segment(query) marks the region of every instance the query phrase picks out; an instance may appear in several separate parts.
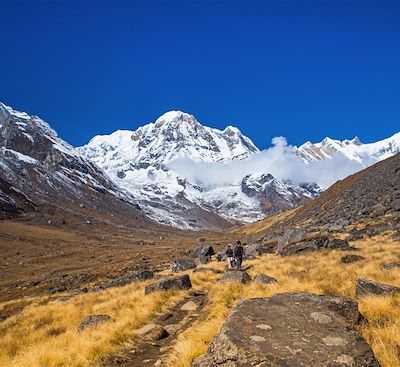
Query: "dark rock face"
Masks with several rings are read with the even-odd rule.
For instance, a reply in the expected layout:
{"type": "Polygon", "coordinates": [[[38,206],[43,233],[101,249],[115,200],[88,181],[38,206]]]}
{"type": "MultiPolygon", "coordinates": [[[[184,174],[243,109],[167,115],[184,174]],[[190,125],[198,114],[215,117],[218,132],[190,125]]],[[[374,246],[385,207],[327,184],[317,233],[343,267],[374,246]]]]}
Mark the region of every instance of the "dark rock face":
{"type": "Polygon", "coordinates": [[[286,293],[267,298],[258,298],[244,300],[233,310],[225,322],[219,334],[215,337],[208,350],[207,354],[199,358],[193,363],[192,367],[230,367],[269,366],[274,367],[307,366],[380,367],[371,349],[354,327],[359,319],[357,303],[348,298],[321,296],[303,293],[286,293]]]}
{"type": "Polygon", "coordinates": [[[365,260],[365,257],[359,255],[349,254],[350,255],[346,255],[341,258],[340,262],[346,264],[355,262],[363,260],[365,260]]]}
{"type": "Polygon", "coordinates": [[[105,284],[98,287],[100,289],[104,289],[116,287],[123,286],[130,283],[138,281],[143,281],[154,278],[154,274],[153,271],[146,269],[141,269],[139,270],[134,272],[130,274],[114,279],[111,280],[105,284]]]}
{"type": "Polygon", "coordinates": [[[145,289],[145,294],[154,293],[152,292],[161,291],[176,290],[189,289],[192,287],[191,282],[189,276],[186,274],[184,275],[162,279],[155,283],[148,285],[145,289]]]}
{"type": "Polygon", "coordinates": [[[133,219],[143,219],[144,215],[140,213],[131,196],[123,194],[104,172],[89,160],[81,156],[77,150],[58,137],[56,132],[45,122],[36,116],[30,116],[11,110],[0,103],[0,167],[0,218],[12,218],[25,212],[36,211],[50,206],[65,210],[65,203],[78,205],[83,202],[86,207],[95,207],[103,211],[122,214],[133,219]]]}
{"type": "Polygon", "coordinates": [[[272,284],[277,283],[277,279],[274,278],[264,274],[259,274],[254,277],[254,281],[255,283],[268,284],[272,284]]]}
{"type": "Polygon", "coordinates": [[[193,261],[185,259],[176,259],[171,262],[170,267],[171,271],[175,273],[184,271],[195,268],[197,266],[196,265],[193,261]]]}
{"type": "Polygon", "coordinates": [[[111,320],[112,318],[108,315],[89,315],[82,320],[78,328],[78,332],[81,332],[87,328],[90,327],[104,323],[111,320]]]}
{"type": "Polygon", "coordinates": [[[353,250],[354,248],[350,246],[347,240],[344,240],[323,236],[319,237],[295,243],[290,243],[279,248],[278,247],[278,252],[281,256],[285,256],[296,255],[309,252],[321,250],[332,250],[336,249],[341,250],[353,250]]]}
{"type": "Polygon", "coordinates": [[[262,174],[261,176],[253,175],[248,175],[243,178],[241,184],[241,189],[247,196],[257,198],[260,202],[263,214],[271,215],[279,213],[304,203],[310,200],[310,196],[314,196],[313,191],[309,191],[307,187],[302,187],[295,185],[288,180],[281,182],[277,180],[270,174],[262,174]],[[282,184],[286,186],[283,194],[282,190],[282,184]]]}
{"type": "Polygon", "coordinates": [[[394,286],[381,283],[369,280],[363,279],[358,279],[356,283],[356,297],[373,296],[387,296],[395,294],[400,292],[400,288],[394,286]]]}
{"type": "Polygon", "coordinates": [[[246,284],[250,282],[252,280],[250,276],[247,272],[243,271],[229,271],[225,273],[225,275],[221,278],[220,282],[224,283],[227,282],[238,282],[242,284],[246,284]]]}

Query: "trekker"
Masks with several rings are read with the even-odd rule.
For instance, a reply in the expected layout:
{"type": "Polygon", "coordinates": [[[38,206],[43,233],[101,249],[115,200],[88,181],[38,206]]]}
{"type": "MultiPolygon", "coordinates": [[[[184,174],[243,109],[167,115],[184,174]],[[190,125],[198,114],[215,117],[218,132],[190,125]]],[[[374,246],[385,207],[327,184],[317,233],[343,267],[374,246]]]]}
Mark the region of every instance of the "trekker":
{"type": "Polygon", "coordinates": [[[226,251],[227,259],[228,270],[229,269],[233,269],[234,255],[234,253],[231,245],[228,245],[228,247],[226,251]]]}
{"type": "Polygon", "coordinates": [[[244,250],[243,246],[241,245],[241,241],[238,240],[236,245],[234,249],[234,256],[236,264],[236,269],[239,271],[241,271],[241,265],[243,260],[244,250]]]}

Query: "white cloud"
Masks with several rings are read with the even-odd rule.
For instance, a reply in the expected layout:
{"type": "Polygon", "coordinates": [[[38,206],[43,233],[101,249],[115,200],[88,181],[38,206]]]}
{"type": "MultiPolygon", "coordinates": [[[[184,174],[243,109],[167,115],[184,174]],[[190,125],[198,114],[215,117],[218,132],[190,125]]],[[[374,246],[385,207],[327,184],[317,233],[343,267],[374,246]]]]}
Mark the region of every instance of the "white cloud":
{"type": "Polygon", "coordinates": [[[269,173],[279,180],[288,179],[297,184],[302,183],[316,183],[322,187],[326,188],[338,180],[342,179],[364,168],[360,163],[349,159],[339,152],[334,154],[331,159],[327,159],[306,164],[294,154],[293,147],[287,144],[286,138],[282,137],[276,137],[272,139],[273,147],[255,154],[246,160],[234,161],[227,163],[215,163],[195,162],[188,158],[184,158],[173,161],[167,166],[177,172],[179,176],[186,178],[190,181],[212,186],[228,184],[239,183],[243,177],[249,174],[256,174],[269,173]]]}

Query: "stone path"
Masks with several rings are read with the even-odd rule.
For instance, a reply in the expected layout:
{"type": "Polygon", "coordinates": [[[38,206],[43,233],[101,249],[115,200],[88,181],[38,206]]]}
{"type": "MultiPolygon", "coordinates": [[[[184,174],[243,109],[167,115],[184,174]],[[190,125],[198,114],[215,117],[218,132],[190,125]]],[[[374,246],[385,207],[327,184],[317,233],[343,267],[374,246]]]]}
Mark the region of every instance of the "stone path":
{"type": "Polygon", "coordinates": [[[137,343],[112,356],[100,365],[103,367],[128,367],[151,366],[165,366],[164,362],[166,357],[173,347],[178,334],[189,328],[201,315],[203,309],[207,302],[207,295],[203,292],[197,292],[193,290],[181,301],[172,309],[164,313],[154,320],[154,324],[147,325],[137,332],[141,334],[137,343]],[[167,331],[168,335],[164,334],[162,330],[167,331]]]}

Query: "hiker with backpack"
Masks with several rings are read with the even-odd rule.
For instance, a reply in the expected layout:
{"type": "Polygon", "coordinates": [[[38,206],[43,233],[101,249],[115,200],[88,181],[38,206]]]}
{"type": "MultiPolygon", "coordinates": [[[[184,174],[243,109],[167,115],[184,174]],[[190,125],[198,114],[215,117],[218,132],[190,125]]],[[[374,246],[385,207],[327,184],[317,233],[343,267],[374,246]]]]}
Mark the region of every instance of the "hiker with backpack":
{"type": "Polygon", "coordinates": [[[244,253],[244,249],[241,243],[242,242],[238,240],[236,245],[234,249],[234,256],[236,265],[236,269],[237,271],[241,271],[241,266],[243,259],[244,253]]]}

